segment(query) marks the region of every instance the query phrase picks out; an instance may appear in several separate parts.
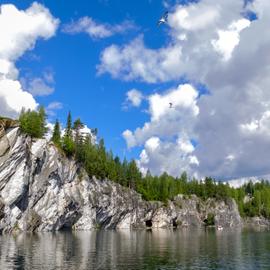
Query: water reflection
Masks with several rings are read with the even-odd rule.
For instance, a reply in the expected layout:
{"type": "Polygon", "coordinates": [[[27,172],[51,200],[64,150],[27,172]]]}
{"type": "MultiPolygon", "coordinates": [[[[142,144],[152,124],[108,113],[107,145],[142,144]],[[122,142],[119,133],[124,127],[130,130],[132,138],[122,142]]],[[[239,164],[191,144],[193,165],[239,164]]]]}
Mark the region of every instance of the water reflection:
{"type": "Polygon", "coordinates": [[[134,231],[124,230],[122,231],[103,231],[47,233],[33,234],[5,235],[0,237],[0,269],[74,269],[78,270],[91,269],[246,269],[270,269],[270,232],[227,231],[217,232],[213,230],[197,230],[193,231],[187,230],[166,230],[134,231]]]}

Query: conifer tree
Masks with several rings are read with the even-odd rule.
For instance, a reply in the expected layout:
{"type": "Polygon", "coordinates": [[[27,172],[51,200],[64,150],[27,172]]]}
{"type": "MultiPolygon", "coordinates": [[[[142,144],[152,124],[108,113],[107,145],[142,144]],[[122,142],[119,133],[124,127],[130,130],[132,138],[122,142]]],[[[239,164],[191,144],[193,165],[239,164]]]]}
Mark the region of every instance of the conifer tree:
{"type": "Polygon", "coordinates": [[[61,136],[60,125],[58,120],[56,120],[54,127],[52,136],[51,140],[56,144],[54,145],[60,146],[61,144],[61,136]]]}
{"type": "Polygon", "coordinates": [[[128,164],[127,169],[127,173],[126,178],[127,176],[127,181],[129,188],[135,189],[136,188],[136,184],[140,181],[141,177],[141,174],[139,170],[135,161],[136,160],[133,160],[128,164]]]}
{"type": "Polygon", "coordinates": [[[72,121],[71,112],[69,111],[67,119],[67,121],[64,138],[63,139],[63,149],[67,155],[68,156],[72,156],[74,153],[75,149],[75,145],[73,140],[72,131],[72,121]]]}
{"type": "Polygon", "coordinates": [[[108,175],[108,164],[107,159],[105,146],[104,139],[101,139],[99,142],[97,149],[97,176],[98,176],[102,179],[106,178],[108,175]]]}
{"type": "Polygon", "coordinates": [[[80,143],[82,138],[81,139],[80,133],[80,129],[83,128],[84,125],[83,124],[80,119],[81,118],[79,118],[75,120],[73,124],[73,129],[75,133],[75,137],[74,135],[75,138],[74,138],[76,146],[80,143]]]}
{"type": "Polygon", "coordinates": [[[72,121],[71,112],[69,111],[67,119],[67,122],[65,132],[65,136],[71,138],[72,138],[72,121]]]}
{"type": "Polygon", "coordinates": [[[41,137],[44,137],[48,130],[48,128],[46,126],[46,119],[47,117],[44,106],[40,106],[38,109],[39,118],[40,124],[40,133],[41,137]]]}

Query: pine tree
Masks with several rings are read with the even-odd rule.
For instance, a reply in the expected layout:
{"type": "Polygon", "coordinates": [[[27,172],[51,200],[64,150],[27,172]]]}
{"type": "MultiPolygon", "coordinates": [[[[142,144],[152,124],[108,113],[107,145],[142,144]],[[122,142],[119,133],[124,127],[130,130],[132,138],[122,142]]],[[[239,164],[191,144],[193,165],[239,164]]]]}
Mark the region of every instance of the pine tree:
{"type": "Polygon", "coordinates": [[[79,119],[81,118],[79,118],[75,120],[73,124],[73,129],[76,130],[83,128],[84,125],[83,124],[81,120],[79,119]]]}
{"type": "Polygon", "coordinates": [[[72,138],[72,121],[71,112],[69,111],[67,119],[67,122],[65,132],[65,136],[71,138],[72,138]]]}
{"type": "Polygon", "coordinates": [[[106,178],[108,175],[108,168],[106,151],[105,146],[104,139],[101,139],[99,142],[97,149],[97,174],[96,176],[101,178],[102,179],[106,178]]]}
{"type": "Polygon", "coordinates": [[[80,118],[79,118],[75,120],[73,124],[73,129],[75,133],[75,145],[77,146],[80,142],[82,139],[80,135],[80,129],[84,127],[83,123],[81,122],[80,118]]]}
{"type": "Polygon", "coordinates": [[[127,170],[127,180],[129,188],[136,189],[136,184],[140,181],[141,177],[141,174],[139,170],[135,161],[136,160],[131,160],[133,161],[129,162],[127,170]]]}
{"type": "Polygon", "coordinates": [[[46,126],[46,119],[47,117],[44,106],[40,106],[38,110],[39,117],[40,121],[40,133],[41,137],[44,137],[48,130],[48,128],[46,126]]]}
{"type": "Polygon", "coordinates": [[[63,139],[63,149],[67,155],[68,156],[72,156],[74,154],[75,150],[75,145],[72,136],[72,121],[71,112],[69,111],[67,119],[67,121],[64,138],[63,139]]]}
{"type": "Polygon", "coordinates": [[[56,144],[54,145],[60,146],[61,144],[61,136],[60,125],[58,120],[56,120],[53,131],[53,134],[51,140],[56,144]]]}

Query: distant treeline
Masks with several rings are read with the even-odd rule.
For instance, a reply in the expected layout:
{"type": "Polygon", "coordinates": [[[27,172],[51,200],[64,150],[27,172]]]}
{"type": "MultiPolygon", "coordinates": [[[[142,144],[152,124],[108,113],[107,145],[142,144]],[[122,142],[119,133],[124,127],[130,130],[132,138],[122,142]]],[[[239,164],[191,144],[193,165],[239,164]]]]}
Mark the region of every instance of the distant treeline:
{"type": "MultiPolygon", "coordinates": [[[[145,200],[158,201],[166,202],[173,199],[176,195],[181,194],[188,196],[193,194],[205,200],[209,198],[215,198],[218,200],[225,200],[229,198],[234,198],[238,205],[241,216],[263,216],[270,219],[270,184],[265,181],[254,184],[250,182],[239,188],[233,188],[226,184],[216,181],[208,176],[202,182],[195,179],[189,179],[186,173],[182,172],[179,177],[174,177],[164,173],[159,176],[153,176],[149,171],[144,177],[137,166],[135,160],[127,161],[125,158],[122,162],[119,157],[113,155],[112,151],[106,151],[103,138],[94,143],[91,135],[84,135],[79,132],[83,125],[80,119],[72,120],[71,113],[69,112],[65,129],[64,135],[62,136],[59,122],[56,120],[51,140],[55,145],[69,157],[75,158],[77,162],[82,165],[90,177],[94,176],[100,179],[109,179],[122,185],[133,189],[140,193],[145,200]]],[[[47,133],[46,122],[46,116],[44,108],[40,107],[38,111],[22,111],[19,119],[21,130],[32,137],[41,138],[47,133]]]]}

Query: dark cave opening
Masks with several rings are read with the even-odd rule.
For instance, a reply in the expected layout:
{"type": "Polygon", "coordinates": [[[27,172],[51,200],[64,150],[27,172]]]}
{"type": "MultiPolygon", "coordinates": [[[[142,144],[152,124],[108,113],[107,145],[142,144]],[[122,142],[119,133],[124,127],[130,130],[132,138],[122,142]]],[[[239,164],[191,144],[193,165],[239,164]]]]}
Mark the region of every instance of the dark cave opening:
{"type": "Polygon", "coordinates": [[[173,228],[177,228],[178,226],[177,218],[174,218],[172,221],[173,228]]]}
{"type": "Polygon", "coordinates": [[[152,226],[152,220],[150,219],[151,220],[147,220],[146,219],[145,224],[147,228],[151,228],[152,226]]]}

